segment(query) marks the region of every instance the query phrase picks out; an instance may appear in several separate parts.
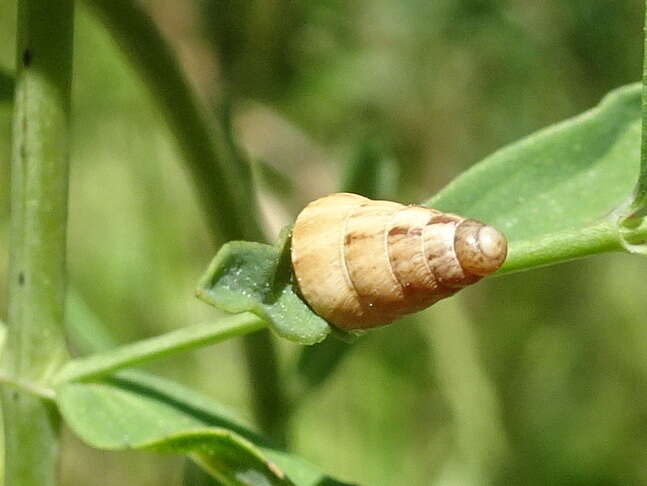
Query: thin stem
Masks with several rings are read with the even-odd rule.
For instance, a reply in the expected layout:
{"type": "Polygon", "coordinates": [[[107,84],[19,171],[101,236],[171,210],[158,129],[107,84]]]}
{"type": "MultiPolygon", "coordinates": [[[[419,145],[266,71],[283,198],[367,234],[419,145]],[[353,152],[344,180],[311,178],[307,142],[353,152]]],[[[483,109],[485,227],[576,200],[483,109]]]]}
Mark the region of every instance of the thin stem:
{"type": "Polygon", "coordinates": [[[5,322],[1,320],[0,321],[0,357],[4,351],[4,347],[6,342],[7,334],[7,326],[5,322]]]}
{"type": "MultiPolygon", "coordinates": [[[[4,355],[5,373],[22,383],[32,383],[41,387],[67,358],[63,328],[64,322],[65,269],[68,177],[68,148],[74,0],[21,0],[18,6],[17,73],[15,95],[11,176],[11,207],[8,330],[7,346],[4,355]]],[[[21,390],[4,388],[2,392],[5,425],[7,469],[6,484],[13,486],[52,486],[56,485],[59,441],[59,415],[55,408],[41,398],[21,390]]]]}
{"type": "Polygon", "coordinates": [[[0,373],[0,384],[4,385],[8,385],[18,389],[23,392],[30,394],[43,399],[51,401],[55,399],[55,391],[51,388],[39,385],[0,373]]]}
{"type": "Polygon", "coordinates": [[[5,72],[0,70],[0,103],[6,102],[10,102],[13,98],[14,92],[14,81],[13,77],[9,74],[5,72]]]}
{"type": "MultiPolygon", "coordinates": [[[[0,486],[5,486],[5,459],[4,454],[5,449],[4,430],[2,406],[0,404],[0,486]]],[[[0,320],[0,357],[3,353],[7,335],[7,327],[4,321],[0,320]]]]}
{"type": "Polygon", "coordinates": [[[475,329],[477,326],[466,311],[467,306],[461,302],[461,297],[457,296],[443,303],[443,313],[428,313],[433,322],[426,322],[421,327],[433,352],[433,369],[437,377],[437,389],[446,399],[451,412],[452,419],[448,425],[453,433],[452,442],[453,446],[448,452],[448,466],[460,471],[456,477],[456,484],[473,483],[467,478],[479,478],[478,484],[493,484],[498,471],[506,462],[509,445],[503,431],[501,404],[494,385],[479,354],[480,349],[475,329]],[[442,317],[433,319],[433,315],[442,317]]]}
{"type": "Polygon", "coordinates": [[[203,454],[193,453],[188,455],[189,459],[203,470],[208,472],[209,484],[219,484],[221,483],[226,486],[229,486],[231,483],[226,476],[222,473],[220,469],[213,466],[209,461],[205,460],[203,454]],[[217,478],[217,482],[215,481],[217,478]]]}
{"type": "Polygon", "coordinates": [[[69,342],[71,347],[78,353],[82,355],[92,354],[96,352],[107,351],[118,346],[118,342],[112,335],[108,327],[96,314],[84,300],[77,290],[69,284],[66,299],[66,329],[69,342]]]}
{"type": "MultiPolygon", "coordinates": [[[[250,167],[235,153],[220,125],[208,116],[193,94],[171,49],[149,16],[137,3],[130,0],[85,0],[97,13],[140,74],[155,97],[172,131],[194,184],[215,240],[264,240],[253,193],[250,167]]],[[[286,401],[276,365],[277,359],[274,344],[268,331],[264,330],[253,336],[246,336],[244,345],[257,421],[270,436],[280,427],[271,423],[282,424],[286,401]]]]}
{"type": "MultiPolygon", "coordinates": [[[[620,251],[625,248],[617,223],[613,221],[605,221],[596,225],[571,231],[566,231],[545,235],[537,239],[517,242],[511,244],[508,257],[504,265],[495,275],[499,275],[550,265],[605,252],[620,251]]],[[[633,232],[635,237],[639,232],[633,232]]]]}
{"type": "Polygon", "coordinates": [[[287,446],[287,420],[290,409],[285,401],[281,389],[277,388],[281,382],[278,370],[278,364],[276,354],[273,347],[268,347],[268,341],[271,345],[269,331],[263,333],[257,333],[246,336],[243,342],[251,389],[257,394],[252,402],[254,414],[260,429],[278,445],[283,447],[287,446]]]}
{"type": "Polygon", "coordinates": [[[133,66],[145,81],[172,132],[195,187],[215,241],[239,239],[258,240],[263,238],[251,186],[251,173],[249,167],[233,153],[220,126],[199,102],[188,83],[171,47],[167,43],[149,15],[138,3],[131,0],[87,0],[86,4],[90,5],[107,27],[117,43],[129,57],[133,66]]]}
{"type": "Polygon", "coordinates": [[[168,356],[186,350],[215,343],[234,337],[254,332],[265,327],[266,323],[255,315],[248,313],[244,313],[224,318],[214,323],[203,323],[185,327],[156,337],[117,347],[114,349],[69,361],[54,378],[54,383],[59,384],[65,382],[93,379],[101,377],[123,368],[133,366],[168,356]]]}

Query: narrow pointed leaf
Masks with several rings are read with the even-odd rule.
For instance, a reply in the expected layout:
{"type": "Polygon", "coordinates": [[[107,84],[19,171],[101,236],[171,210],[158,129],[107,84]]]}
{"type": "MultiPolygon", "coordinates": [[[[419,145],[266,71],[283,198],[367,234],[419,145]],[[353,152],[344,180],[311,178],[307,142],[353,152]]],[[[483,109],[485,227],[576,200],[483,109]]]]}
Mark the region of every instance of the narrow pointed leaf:
{"type": "Polygon", "coordinates": [[[292,282],[291,267],[289,256],[289,237],[285,236],[278,247],[252,242],[231,242],[224,245],[216,255],[199,286],[198,295],[204,301],[226,312],[251,312],[266,320],[277,334],[289,340],[303,344],[313,344],[322,340],[330,333],[330,326],[320,317],[313,313],[297,294],[292,282]]]}
{"type": "Polygon", "coordinates": [[[636,84],[617,89],[606,96],[598,106],[576,117],[546,128],[496,152],[460,176],[426,203],[432,207],[479,219],[494,225],[505,233],[510,242],[510,254],[503,271],[551,263],[598,252],[623,249],[615,226],[618,216],[613,212],[630,200],[638,176],[640,159],[641,87],[636,84]]]}

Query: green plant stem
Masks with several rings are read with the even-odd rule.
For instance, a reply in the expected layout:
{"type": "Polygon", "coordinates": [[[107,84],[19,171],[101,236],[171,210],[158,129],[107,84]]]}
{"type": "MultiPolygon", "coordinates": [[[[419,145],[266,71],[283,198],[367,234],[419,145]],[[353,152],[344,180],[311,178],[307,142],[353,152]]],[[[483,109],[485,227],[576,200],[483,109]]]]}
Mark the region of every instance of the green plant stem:
{"type": "MultiPolygon", "coordinates": [[[[1,403],[0,404],[0,486],[5,486],[5,459],[4,455],[5,447],[4,432],[3,415],[1,403]]],[[[4,321],[0,320],[0,358],[4,351],[5,344],[7,335],[7,327],[4,321]]]]}
{"type": "Polygon", "coordinates": [[[459,475],[455,477],[456,484],[494,484],[497,472],[506,461],[509,445],[504,433],[500,403],[495,387],[487,373],[483,361],[479,355],[480,348],[475,329],[476,324],[466,310],[468,306],[462,301],[462,296],[459,295],[443,303],[443,313],[428,313],[432,322],[424,322],[422,329],[433,352],[433,368],[438,380],[437,386],[440,393],[445,396],[451,411],[450,429],[453,433],[452,447],[447,451],[446,468],[455,468],[459,475]],[[478,483],[474,483],[468,478],[478,478],[478,483]]]}
{"type": "Polygon", "coordinates": [[[9,102],[13,101],[14,87],[14,80],[12,76],[4,71],[0,71],[0,103],[9,102]]]}
{"type": "Polygon", "coordinates": [[[45,386],[37,385],[33,383],[25,381],[6,375],[0,373],[0,385],[7,385],[34,396],[46,400],[51,401],[55,399],[55,393],[53,389],[45,386]]]}
{"type": "Polygon", "coordinates": [[[251,313],[243,313],[221,319],[212,323],[203,323],[185,327],[162,335],[118,347],[114,349],[94,354],[84,358],[80,358],[69,361],[54,378],[54,383],[59,384],[64,382],[94,379],[101,377],[123,368],[162,358],[185,350],[208,345],[234,337],[258,331],[266,326],[265,322],[251,313]]]}
{"type": "MultiPolygon", "coordinates": [[[[617,222],[609,220],[589,227],[572,231],[565,231],[553,234],[544,235],[540,238],[526,241],[513,242],[510,247],[508,257],[504,265],[495,275],[500,275],[544,266],[606,252],[624,250],[625,246],[617,222]]],[[[645,229],[639,229],[628,233],[628,238],[637,238],[645,229]]]]}
{"type": "Polygon", "coordinates": [[[129,57],[134,67],[146,83],[172,132],[197,192],[212,233],[217,241],[237,239],[259,240],[263,238],[248,178],[249,168],[238,159],[225,142],[225,135],[220,127],[199,102],[187,81],[171,47],[167,43],[149,15],[138,3],[131,0],[86,0],[109,30],[116,42],[129,57]]]}
{"type": "MultiPolygon", "coordinates": [[[[63,327],[64,321],[65,268],[68,178],[68,148],[74,0],[20,0],[18,4],[17,70],[14,113],[11,182],[11,206],[8,329],[7,347],[4,355],[5,373],[19,382],[32,383],[38,386],[44,385],[67,358],[63,327]]],[[[59,416],[55,408],[43,399],[15,388],[3,387],[7,467],[5,484],[13,486],[52,486],[56,484],[59,440],[59,416]]]]}
{"type": "Polygon", "coordinates": [[[68,285],[68,291],[66,297],[66,329],[68,338],[71,348],[81,355],[86,355],[98,352],[107,351],[118,346],[119,342],[113,337],[109,328],[97,315],[82,297],[73,285],[68,285]]]}
{"type": "MultiPolygon", "coordinates": [[[[162,111],[171,129],[200,198],[201,204],[215,240],[264,240],[255,204],[250,167],[233,152],[220,125],[209,117],[192,92],[171,49],[148,14],[137,3],[130,0],[86,0],[102,20],[142,77],[162,111]]],[[[268,434],[277,429],[271,416],[276,415],[276,423],[282,423],[281,415],[286,402],[276,366],[276,352],[271,336],[266,329],[256,335],[244,338],[253,399],[258,422],[268,434]]]]}
{"type": "Polygon", "coordinates": [[[219,468],[214,467],[208,460],[205,460],[202,454],[194,453],[189,455],[190,461],[199,466],[204,471],[209,473],[204,477],[200,476],[200,479],[209,485],[226,485],[230,483],[225,475],[223,475],[219,468]]]}
{"type": "Polygon", "coordinates": [[[269,334],[266,330],[266,334],[258,333],[248,335],[243,342],[251,389],[256,391],[262,390],[262,400],[256,399],[252,402],[254,414],[259,427],[278,445],[283,447],[287,446],[287,420],[290,408],[281,393],[272,394],[272,386],[281,382],[278,370],[278,364],[276,354],[267,346],[269,334]]]}
{"type": "Polygon", "coordinates": [[[7,326],[5,322],[1,320],[0,321],[0,355],[1,357],[3,353],[7,335],[7,326]]]}
{"type": "Polygon", "coordinates": [[[643,45],[643,59],[642,92],[641,115],[642,121],[641,144],[641,163],[639,177],[632,206],[632,211],[631,218],[640,217],[647,215],[647,2],[646,0],[644,13],[645,17],[645,21],[643,29],[644,38],[643,45]]]}

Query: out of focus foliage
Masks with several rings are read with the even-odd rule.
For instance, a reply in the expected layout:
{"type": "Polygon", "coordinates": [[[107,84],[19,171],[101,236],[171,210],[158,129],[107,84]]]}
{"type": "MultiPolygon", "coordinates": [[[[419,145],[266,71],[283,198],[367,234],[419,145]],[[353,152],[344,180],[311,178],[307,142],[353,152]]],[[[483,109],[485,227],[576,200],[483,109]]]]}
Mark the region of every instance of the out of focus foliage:
{"type": "MultiPolygon", "coordinates": [[[[614,87],[640,79],[643,11],[640,0],[541,2],[526,0],[354,0],[293,1],[287,0],[148,0],[147,6],[173,44],[198,92],[217,111],[224,103],[232,108],[235,136],[252,160],[260,162],[261,202],[268,227],[275,235],[307,201],[337,188],[348,161],[373,139],[399,167],[399,187],[391,197],[405,201],[423,201],[463,170],[493,150],[543,126],[583,111],[614,87]]],[[[492,484],[647,485],[647,337],[644,279],[647,263],[632,256],[612,255],[488,281],[411,319],[371,333],[358,342],[331,378],[303,401],[290,426],[296,451],[335,475],[369,485],[475,485],[492,484]]],[[[192,297],[198,279],[214,252],[172,140],[147,92],[104,31],[81,2],[76,31],[69,261],[71,282],[77,294],[122,342],[167,331],[212,316],[214,311],[192,297]]],[[[101,470],[101,485],[180,485],[181,465],[152,454],[123,455],[90,450],[70,437],[64,460],[64,483],[71,486],[95,483],[101,470]]],[[[247,385],[237,343],[226,343],[154,365],[156,371],[189,384],[247,413],[247,385]]],[[[6,281],[10,104],[0,95],[0,286],[6,281]]],[[[9,0],[0,3],[0,74],[13,72],[15,5],[9,0]]],[[[299,347],[282,343],[284,369],[291,374],[299,347]]],[[[0,318],[6,317],[6,290],[0,287],[0,318]]]]}

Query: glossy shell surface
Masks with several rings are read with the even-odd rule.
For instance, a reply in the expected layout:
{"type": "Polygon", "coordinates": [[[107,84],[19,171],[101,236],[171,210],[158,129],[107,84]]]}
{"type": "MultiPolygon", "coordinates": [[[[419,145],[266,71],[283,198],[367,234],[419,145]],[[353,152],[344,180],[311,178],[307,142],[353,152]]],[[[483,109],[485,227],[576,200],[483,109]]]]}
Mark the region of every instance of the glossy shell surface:
{"type": "Polygon", "coordinates": [[[420,310],[497,270],[506,258],[507,242],[504,236],[494,228],[478,221],[420,206],[404,205],[395,202],[371,200],[355,194],[336,193],[311,202],[297,217],[292,234],[291,258],[300,293],[314,311],[332,324],[346,330],[370,328],[390,323],[402,315],[420,310]]]}

